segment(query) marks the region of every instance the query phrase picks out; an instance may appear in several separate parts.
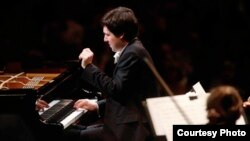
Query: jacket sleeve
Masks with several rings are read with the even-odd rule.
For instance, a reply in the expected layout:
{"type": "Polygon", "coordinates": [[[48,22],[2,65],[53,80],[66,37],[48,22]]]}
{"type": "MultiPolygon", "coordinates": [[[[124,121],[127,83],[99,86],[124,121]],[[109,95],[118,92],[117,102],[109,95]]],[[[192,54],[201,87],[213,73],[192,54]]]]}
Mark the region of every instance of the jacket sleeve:
{"type": "Polygon", "coordinates": [[[104,117],[105,110],[106,100],[104,99],[97,102],[97,103],[99,107],[99,109],[98,113],[100,117],[104,117]]]}
{"type": "Polygon", "coordinates": [[[88,82],[92,85],[100,90],[105,96],[109,97],[113,97],[114,99],[122,97],[122,93],[123,95],[127,89],[125,88],[131,88],[132,82],[138,73],[137,71],[139,66],[138,64],[139,60],[138,56],[135,55],[137,54],[130,53],[128,54],[124,54],[123,56],[117,65],[116,71],[113,77],[114,78],[112,78],[107,75],[101,70],[99,68],[92,64],[88,65],[83,71],[83,75],[82,76],[84,80],[88,82]]]}

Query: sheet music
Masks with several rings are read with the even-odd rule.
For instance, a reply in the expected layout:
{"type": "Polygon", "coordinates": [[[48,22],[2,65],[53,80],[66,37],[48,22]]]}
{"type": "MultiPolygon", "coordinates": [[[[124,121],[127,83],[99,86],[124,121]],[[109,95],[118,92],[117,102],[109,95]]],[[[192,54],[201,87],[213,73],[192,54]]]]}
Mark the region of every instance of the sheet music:
{"type": "MultiPolygon", "coordinates": [[[[150,114],[154,130],[155,130],[155,134],[159,136],[163,135],[167,135],[166,138],[170,141],[172,140],[172,134],[173,126],[171,125],[181,125],[190,124],[183,116],[179,110],[178,110],[173,102],[169,96],[165,96],[167,97],[151,98],[146,100],[147,107],[150,114]]],[[[205,124],[208,122],[206,116],[205,102],[207,95],[201,95],[197,96],[197,99],[190,100],[189,96],[185,95],[179,95],[172,97],[173,98],[177,101],[181,109],[185,109],[183,111],[191,123],[192,124],[205,124]]]]}
{"type": "MultiPolygon", "coordinates": [[[[208,123],[206,108],[206,102],[207,98],[209,95],[209,93],[205,93],[199,94],[195,92],[189,92],[189,93],[181,95],[171,96],[173,97],[167,96],[163,97],[151,98],[146,99],[146,105],[151,121],[152,126],[155,132],[155,135],[159,136],[163,136],[165,135],[168,141],[172,141],[173,139],[172,134],[173,136],[173,125],[204,125],[208,123]],[[177,108],[179,105],[180,109],[177,108]],[[179,110],[181,109],[182,111],[179,110]]],[[[242,116],[237,120],[236,124],[246,124],[246,123],[243,116],[242,116]]]]}
{"type": "Polygon", "coordinates": [[[203,88],[200,83],[201,82],[197,82],[194,86],[193,84],[193,91],[194,89],[195,93],[200,94],[206,94],[205,90],[203,88]]]}

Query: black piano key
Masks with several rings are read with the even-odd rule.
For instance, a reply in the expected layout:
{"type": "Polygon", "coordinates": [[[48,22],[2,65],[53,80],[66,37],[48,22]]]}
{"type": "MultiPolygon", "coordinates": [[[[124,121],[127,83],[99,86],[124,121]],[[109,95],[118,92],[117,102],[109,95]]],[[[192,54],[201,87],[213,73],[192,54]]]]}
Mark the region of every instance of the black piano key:
{"type": "Polygon", "coordinates": [[[45,122],[50,123],[55,122],[55,123],[59,122],[70,114],[74,111],[75,111],[74,107],[73,109],[74,101],[75,100],[63,99],[59,101],[60,102],[56,104],[47,110],[43,113],[41,114],[42,120],[43,118],[45,122]]]}

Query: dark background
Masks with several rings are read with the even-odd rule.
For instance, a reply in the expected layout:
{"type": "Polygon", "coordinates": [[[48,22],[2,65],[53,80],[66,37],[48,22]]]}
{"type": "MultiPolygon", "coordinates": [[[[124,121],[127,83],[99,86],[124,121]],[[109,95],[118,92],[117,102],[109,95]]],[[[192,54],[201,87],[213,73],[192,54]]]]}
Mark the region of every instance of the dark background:
{"type": "Polygon", "coordinates": [[[207,92],[213,86],[220,84],[228,84],[233,85],[239,88],[244,99],[250,94],[249,81],[249,68],[250,57],[248,49],[250,36],[249,35],[249,4],[248,0],[104,0],[9,0],[0,2],[0,53],[1,65],[12,71],[17,71],[32,67],[39,67],[45,61],[60,62],[68,60],[76,59],[82,48],[89,47],[95,52],[95,63],[109,73],[110,69],[110,62],[113,54],[103,42],[103,38],[102,29],[99,24],[100,17],[109,9],[118,6],[127,6],[133,9],[141,25],[139,37],[150,52],[155,62],[157,69],[176,94],[180,94],[185,93],[190,90],[193,84],[199,80],[207,92]],[[62,35],[67,28],[63,23],[69,20],[73,21],[78,24],[74,26],[78,32],[81,39],[80,43],[73,41],[67,44],[57,37],[62,35]]]}

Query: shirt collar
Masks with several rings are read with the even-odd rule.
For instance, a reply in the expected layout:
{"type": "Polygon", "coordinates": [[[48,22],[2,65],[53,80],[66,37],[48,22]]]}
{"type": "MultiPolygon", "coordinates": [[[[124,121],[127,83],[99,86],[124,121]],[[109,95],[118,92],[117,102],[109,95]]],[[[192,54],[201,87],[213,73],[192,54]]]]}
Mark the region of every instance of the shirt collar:
{"type": "Polygon", "coordinates": [[[124,50],[127,45],[125,46],[121,49],[121,50],[116,52],[113,57],[114,57],[115,60],[114,61],[115,65],[117,63],[119,58],[120,58],[120,56],[124,50]]]}

